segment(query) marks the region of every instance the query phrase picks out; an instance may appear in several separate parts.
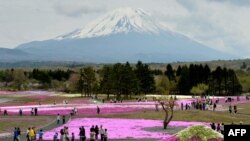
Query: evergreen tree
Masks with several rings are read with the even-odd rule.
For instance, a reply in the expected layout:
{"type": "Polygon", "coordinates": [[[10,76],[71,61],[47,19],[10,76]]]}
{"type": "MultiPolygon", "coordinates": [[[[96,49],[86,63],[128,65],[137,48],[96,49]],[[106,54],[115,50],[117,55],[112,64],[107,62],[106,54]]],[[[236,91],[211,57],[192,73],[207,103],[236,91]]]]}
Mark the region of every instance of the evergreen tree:
{"type": "Polygon", "coordinates": [[[113,77],[111,76],[113,76],[112,72],[113,74],[112,68],[113,70],[112,66],[107,66],[105,65],[102,69],[100,73],[101,79],[100,83],[101,91],[106,94],[107,94],[107,99],[109,99],[109,96],[112,92],[114,85],[113,77]]]}
{"type": "Polygon", "coordinates": [[[148,66],[148,65],[145,64],[145,65],[140,61],[139,61],[136,66],[135,72],[138,80],[139,82],[139,88],[140,88],[139,90],[140,92],[145,94],[154,92],[155,90],[155,84],[154,77],[148,66]]]}
{"type": "Polygon", "coordinates": [[[180,94],[186,95],[189,94],[191,88],[189,74],[189,69],[185,66],[183,67],[182,68],[182,69],[179,82],[178,83],[178,87],[180,94]]]}
{"type": "Polygon", "coordinates": [[[170,81],[175,79],[175,73],[171,65],[172,64],[168,64],[166,68],[165,74],[168,78],[170,81]]]}
{"type": "Polygon", "coordinates": [[[179,65],[176,71],[176,76],[180,76],[181,75],[182,67],[179,65]]]}
{"type": "Polygon", "coordinates": [[[78,83],[79,87],[78,85],[79,90],[82,92],[83,95],[83,91],[85,93],[85,97],[87,96],[91,96],[93,92],[96,80],[95,72],[92,67],[87,67],[80,70],[80,77],[78,83]]]}

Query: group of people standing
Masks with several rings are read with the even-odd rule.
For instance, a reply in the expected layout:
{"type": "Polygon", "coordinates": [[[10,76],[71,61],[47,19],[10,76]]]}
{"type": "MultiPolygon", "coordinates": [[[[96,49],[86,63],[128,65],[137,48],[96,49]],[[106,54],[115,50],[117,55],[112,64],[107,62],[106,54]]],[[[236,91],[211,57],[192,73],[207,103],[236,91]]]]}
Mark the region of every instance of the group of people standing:
{"type": "Polygon", "coordinates": [[[101,124],[100,129],[97,124],[96,126],[93,125],[90,129],[90,141],[97,141],[98,139],[99,133],[100,135],[100,137],[101,141],[107,141],[107,137],[108,133],[107,134],[107,129],[104,129],[101,124]]]}
{"type": "Polygon", "coordinates": [[[235,104],[232,108],[232,105],[229,105],[229,112],[231,115],[234,111],[235,115],[237,112],[237,106],[235,104]]]}
{"type": "MultiPolygon", "coordinates": [[[[28,128],[26,132],[26,140],[28,141],[42,141],[43,139],[43,131],[42,129],[40,130],[38,136],[39,134],[38,140],[37,139],[35,127],[31,127],[33,128],[28,128]]],[[[14,139],[12,140],[17,141],[23,141],[21,138],[21,132],[20,128],[15,128],[14,131],[13,135],[14,139]]]]}
{"type": "Polygon", "coordinates": [[[35,108],[31,108],[31,113],[32,117],[33,115],[37,116],[38,114],[38,108],[36,106],[35,108]]]}
{"type": "MultiPolygon", "coordinates": [[[[31,112],[30,110],[31,116],[36,115],[34,116],[38,116],[38,108],[36,106],[35,108],[31,108],[31,112]]],[[[23,114],[23,110],[21,109],[19,109],[19,115],[22,116],[23,114]]]]}
{"type": "Polygon", "coordinates": [[[62,116],[62,120],[60,114],[57,114],[57,124],[60,124],[61,120],[63,125],[64,124],[66,123],[66,116],[64,115],[62,116]]]}
{"type": "Polygon", "coordinates": [[[192,101],[192,102],[188,104],[187,102],[185,105],[182,103],[181,104],[181,110],[188,110],[192,109],[201,110],[208,110],[212,108],[214,112],[216,110],[217,106],[217,105],[219,102],[218,98],[214,103],[212,99],[197,99],[196,101],[192,101]]]}
{"type": "Polygon", "coordinates": [[[222,124],[218,123],[217,125],[217,127],[215,123],[211,123],[210,125],[212,129],[216,131],[222,133],[220,134],[224,134],[224,123],[220,123],[222,124]]]}
{"type": "MultiPolygon", "coordinates": [[[[108,137],[108,134],[107,129],[104,129],[101,124],[100,129],[97,125],[95,126],[93,125],[90,129],[90,141],[98,141],[99,137],[100,134],[100,141],[107,141],[108,137]]],[[[69,128],[65,126],[65,127],[60,130],[60,138],[57,132],[55,133],[53,137],[53,141],[76,141],[75,133],[73,132],[72,131],[71,136],[70,138],[69,132],[69,128]]],[[[86,135],[84,126],[83,126],[79,128],[79,141],[86,141],[86,135]]]]}
{"type": "MultiPolygon", "coordinates": [[[[36,106],[35,108],[31,108],[31,112],[30,110],[32,117],[33,115],[38,116],[38,109],[36,106]]],[[[22,116],[23,114],[23,110],[21,109],[19,109],[19,115],[22,116]]],[[[5,108],[3,115],[8,115],[8,112],[5,108]]],[[[0,112],[1,114],[1,109],[0,112]]]]}

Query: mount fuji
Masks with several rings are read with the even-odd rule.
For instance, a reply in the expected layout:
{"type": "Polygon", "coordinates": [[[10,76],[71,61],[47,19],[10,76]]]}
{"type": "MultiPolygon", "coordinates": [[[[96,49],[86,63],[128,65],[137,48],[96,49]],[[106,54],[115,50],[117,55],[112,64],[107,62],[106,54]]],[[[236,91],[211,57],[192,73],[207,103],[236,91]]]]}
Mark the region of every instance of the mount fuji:
{"type": "Polygon", "coordinates": [[[19,45],[16,49],[18,49],[34,56],[32,59],[36,60],[63,61],[76,61],[96,63],[109,63],[130,61],[131,62],[135,62],[139,60],[150,63],[151,62],[158,62],[156,63],[179,61],[204,61],[218,59],[228,59],[234,57],[232,56],[213,49],[202,44],[180,33],[172,31],[155,21],[151,16],[141,9],[125,8],[120,8],[106,14],[105,16],[100,18],[81,28],[69,33],[56,37],[56,38],[43,41],[35,41],[19,45]]]}

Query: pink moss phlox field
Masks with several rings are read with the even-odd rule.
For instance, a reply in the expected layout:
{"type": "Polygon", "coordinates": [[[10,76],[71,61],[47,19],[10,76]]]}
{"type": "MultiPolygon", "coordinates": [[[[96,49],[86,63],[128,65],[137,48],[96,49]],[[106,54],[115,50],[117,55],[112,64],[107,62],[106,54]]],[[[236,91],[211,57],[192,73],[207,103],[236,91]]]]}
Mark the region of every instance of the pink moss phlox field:
{"type": "MultiPolygon", "coordinates": [[[[72,120],[66,124],[52,130],[45,132],[44,137],[47,140],[51,140],[55,132],[59,132],[64,126],[70,127],[69,128],[70,135],[73,131],[77,137],[78,138],[79,138],[78,134],[79,132],[79,128],[80,126],[84,126],[86,131],[86,135],[88,139],[89,137],[89,130],[92,125],[99,125],[97,126],[103,125],[104,128],[107,128],[108,132],[108,138],[111,139],[125,139],[129,138],[138,139],[160,139],[170,137],[171,135],[166,132],[158,132],[146,131],[145,128],[151,128],[155,127],[162,128],[162,121],[160,120],[155,120],[133,119],[124,119],[102,118],[78,118],[72,120]]],[[[208,125],[207,123],[197,122],[189,122],[175,121],[171,121],[169,125],[173,127],[187,127],[198,124],[203,124],[208,125]]]]}
{"type": "MultiPolygon", "coordinates": [[[[3,111],[5,109],[7,110],[9,114],[18,114],[20,108],[23,112],[25,114],[30,114],[31,108],[37,107],[40,115],[56,115],[57,113],[62,114],[69,114],[74,107],[76,107],[77,108],[79,113],[82,114],[95,114],[97,105],[101,108],[101,113],[114,113],[129,112],[141,110],[150,110],[148,109],[154,110],[156,102],[133,102],[113,103],[98,103],[100,104],[91,103],[89,99],[77,99],[67,104],[62,104],[62,102],[55,105],[51,104],[45,104],[40,105],[33,103],[28,103],[25,105],[16,106],[12,106],[0,105],[0,109],[3,111]]],[[[176,102],[178,106],[180,106],[182,102],[183,104],[187,103],[189,104],[193,101],[198,100],[196,99],[184,99],[182,100],[177,100],[176,102]]],[[[239,102],[237,103],[244,102],[250,102],[250,101],[246,101],[244,97],[240,97],[240,101],[235,100],[234,102],[239,102]]],[[[225,104],[225,97],[222,97],[219,104],[225,104]]],[[[38,97],[42,98],[45,96],[41,95],[38,95],[38,97]]],[[[216,100],[217,98],[213,99],[216,100]]]]}
{"type": "MultiPolygon", "coordinates": [[[[145,108],[101,108],[101,114],[105,114],[118,113],[125,113],[137,111],[146,110],[145,108]]],[[[58,110],[54,110],[40,111],[37,113],[40,115],[58,115],[56,114],[65,115],[69,115],[72,110],[70,109],[56,109],[58,110]]],[[[85,109],[79,109],[77,113],[78,114],[86,114],[88,115],[93,114],[97,114],[97,113],[96,109],[91,108],[87,108],[85,109]]],[[[30,115],[30,111],[24,111],[23,114],[26,115],[30,115]]],[[[17,114],[17,112],[9,112],[10,116],[11,115],[17,114]]]]}
{"type": "MultiPolygon", "coordinates": [[[[2,111],[6,109],[10,115],[14,115],[19,113],[19,109],[22,109],[24,115],[30,115],[31,108],[37,107],[38,109],[38,114],[41,115],[55,115],[59,114],[64,115],[69,115],[73,108],[76,107],[78,110],[77,114],[96,114],[96,109],[97,105],[96,104],[66,104],[59,104],[57,105],[37,105],[17,106],[11,106],[1,107],[1,109],[2,111]]],[[[101,104],[103,105],[98,105],[100,107],[101,113],[101,114],[118,113],[122,113],[138,111],[143,110],[148,110],[152,109],[152,106],[148,106],[140,105],[142,106],[134,105],[123,105],[105,104],[101,104]]]]}

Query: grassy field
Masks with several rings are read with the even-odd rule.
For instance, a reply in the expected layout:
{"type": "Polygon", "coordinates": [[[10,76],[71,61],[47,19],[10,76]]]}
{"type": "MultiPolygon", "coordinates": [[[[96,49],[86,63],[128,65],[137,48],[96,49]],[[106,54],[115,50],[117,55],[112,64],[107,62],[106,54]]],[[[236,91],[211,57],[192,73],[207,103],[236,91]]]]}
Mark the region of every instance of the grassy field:
{"type": "MultiPolygon", "coordinates": [[[[246,103],[244,104],[238,104],[238,113],[243,114],[248,114],[250,118],[250,103],[246,103]]],[[[250,120],[250,119],[249,118],[249,120],[250,120]]]]}
{"type": "Polygon", "coordinates": [[[34,127],[38,128],[43,127],[51,123],[55,120],[55,117],[53,116],[21,116],[23,117],[17,116],[0,116],[0,133],[7,132],[12,132],[14,127],[19,127],[23,130],[28,128],[29,127],[34,127]]]}
{"type": "MultiPolygon", "coordinates": [[[[55,100],[57,104],[58,103],[63,103],[63,100],[65,100],[69,102],[77,101],[81,100],[81,98],[79,97],[72,97],[56,96],[43,96],[45,97],[39,96],[32,96],[22,97],[6,96],[0,96],[0,98],[8,98],[12,100],[6,103],[4,103],[5,106],[12,105],[21,105],[26,104],[24,105],[31,104],[39,104],[40,101],[42,105],[43,104],[53,104],[55,100]]],[[[83,98],[82,98],[83,101],[85,99],[83,98]]]]}

